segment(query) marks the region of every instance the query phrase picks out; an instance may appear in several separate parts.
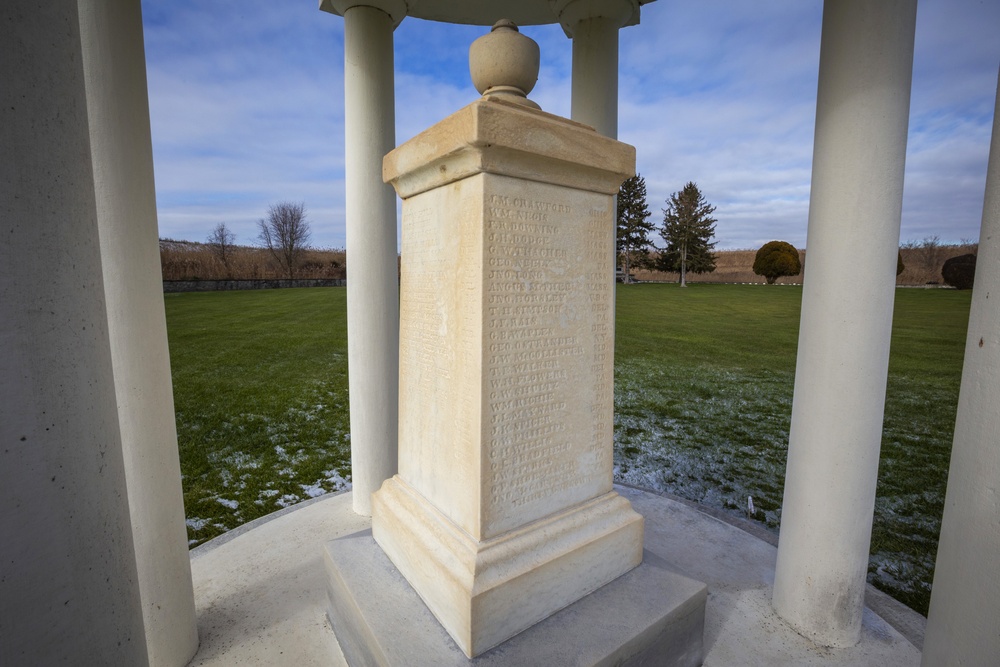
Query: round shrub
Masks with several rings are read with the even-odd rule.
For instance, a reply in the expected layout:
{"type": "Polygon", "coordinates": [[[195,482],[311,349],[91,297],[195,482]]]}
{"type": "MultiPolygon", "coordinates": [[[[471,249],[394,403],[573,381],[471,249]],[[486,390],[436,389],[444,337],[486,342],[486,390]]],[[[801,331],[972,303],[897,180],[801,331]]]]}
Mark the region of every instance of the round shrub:
{"type": "Polygon", "coordinates": [[[976,264],[976,255],[972,254],[966,254],[950,258],[944,262],[942,269],[942,276],[945,283],[958,289],[972,289],[974,281],[976,264]]]}
{"type": "Polygon", "coordinates": [[[773,284],[778,277],[798,275],[801,271],[801,265],[798,251],[791,244],[781,241],[772,241],[763,245],[756,254],[753,266],[754,274],[765,276],[768,284],[773,284]]]}

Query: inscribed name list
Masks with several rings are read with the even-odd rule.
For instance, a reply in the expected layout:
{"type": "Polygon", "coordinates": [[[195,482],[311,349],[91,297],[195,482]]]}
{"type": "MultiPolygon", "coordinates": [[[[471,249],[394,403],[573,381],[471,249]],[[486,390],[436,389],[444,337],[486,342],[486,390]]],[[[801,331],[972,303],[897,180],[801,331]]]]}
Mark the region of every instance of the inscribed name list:
{"type": "Polygon", "coordinates": [[[488,175],[485,200],[484,231],[484,456],[483,533],[492,536],[611,490],[613,255],[610,197],[557,186],[488,175]]]}
{"type": "Polygon", "coordinates": [[[612,463],[613,227],[610,196],[483,173],[409,199],[404,205],[401,319],[401,406],[400,475],[475,539],[488,539],[611,490],[612,463]]]}

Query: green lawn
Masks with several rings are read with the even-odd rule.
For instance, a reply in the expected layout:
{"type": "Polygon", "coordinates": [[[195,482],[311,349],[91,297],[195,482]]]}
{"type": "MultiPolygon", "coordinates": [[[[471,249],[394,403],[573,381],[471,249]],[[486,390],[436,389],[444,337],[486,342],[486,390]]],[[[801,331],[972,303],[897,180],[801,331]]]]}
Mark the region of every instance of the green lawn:
{"type": "MultiPolygon", "coordinates": [[[[345,290],[336,288],[166,295],[166,302],[186,508],[191,544],[196,544],[267,513],[318,494],[343,488],[349,476],[345,290]]],[[[740,513],[753,495],[758,520],[777,530],[789,424],[801,288],[790,286],[690,285],[649,285],[618,286],[615,397],[615,471],[618,480],[668,492],[740,513]]],[[[960,375],[970,293],[946,290],[899,289],[897,293],[883,448],[869,579],[913,607],[926,614],[960,375]]]]}
{"type": "MultiPolygon", "coordinates": [[[[617,293],[615,458],[617,479],[637,485],[667,491],[698,502],[743,513],[752,495],[758,520],[778,529],[792,397],[801,287],[697,284],[682,289],[675,285],[620,285],[617,293]]],[[[970,293],[947,290],[897,289],[885,421],[869,576],[873,583],[925,614],[928,603],[959,387],[970,293]]]]}
{"type": "Polygon", "coordinates": [[[191,545],[198,543],[288,505],[344,487],[350,471],[345,289],[320,288],[175,294],[165,296],[186,515],[191,545]]]}

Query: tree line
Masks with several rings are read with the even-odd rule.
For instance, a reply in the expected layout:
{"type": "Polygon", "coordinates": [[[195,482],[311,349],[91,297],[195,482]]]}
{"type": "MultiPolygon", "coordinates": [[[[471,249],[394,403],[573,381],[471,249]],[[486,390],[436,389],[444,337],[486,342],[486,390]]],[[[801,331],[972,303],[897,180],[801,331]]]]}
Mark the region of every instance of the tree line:
{"type": "Polygon", "coordinates": [[[345,254],[344,250],[315,248],[310,245],[310,228],[304,203],[280,202],[269,207],[266,215],[257,222],[257,235],[249,245],[238,245],[235,233],[226,223],[217,223],[203,243],[160,239],[161,270],[164,280],[217,280],[234,279],[245,280],[282,278],[341,279],[345,277],[345,254]]]}
{"type": "MultiPolygon", "coordinates": [[[[644,268],[678,274],[680,286],[686,287],[688,273],[712,273],[716,267],[716,256],[713,251],[716,244],[714,238],[717,219],[712,216],[717,207],[710,204],[694,182],[689,182],[680,190],[671,194],[662,210],[662,224],[658,227],[650,220],[651,214],[648,208],[645,180],[638,174],[624,181],[619,191],[617,207],[617,258],[622,282],[632,282],[632,268],[644,268]],[[666,247],[656,249],[649,235],[657,230],[666,247]]],[[[798,275],[802,269],[798,251],[785,241],[771,241],[759,250],[753,266],[754,273],[764,276],[771,285],[781,276],[798,275]]]]}
{"type": "Polygon", "coordinates": [[[705,273],[715,270],[715,258],[712,252],[716,219],[711,216],[716,207],[709,205],[695,183],[688,182],[682,190],[671,195],[663,212],[663,223],[658,229],[650,219],[645,181],[639,174],[624,181],[619,191],[617,203],[617,244],[618,264],[621,268],[622,282],[631,282],[632,270],[637,267],[679,273],[681,286],[686,286],[687,272],[705,273]],[[650,234],[657,230],[667,246],[662,250],[655,253],[650,234]]]}
{"type": "MultiPolygon", "coordinates": [[[[311,234],[304,203],[282,202],[269,206],[267,216],[258,220],[258,240],[260,247],[268,251],[288,279],[294,279],[304,254],[309,248],[311,234]]],[[[237,248],[235,235],[224,222],[217,224],[208,237],[207,246],[228,271],[231,267],[231,263],[237,248]]]]}
{"type": "MultiPolygon", "coordinates": [[[[654,223],[647,202],[646,184],[642,176],[638,174],[624,181],[619,191],[617,203],[616,263],[618,279],[626,283],[632,282],[634,270],[644,270],[677,273],[680,286],[686,286],[688,273],[703,274],[715,272],[718,255],[714,252],[716,219],[712,214],[717,208],[710,204],[694,182],[689,182],[666,200],[659,227],[654,223]],[[664,243],[662,248],[656,247],[650,237],[656,231],[664,243]]],[[[901,280],[908,284],[946,284],[960,289],[971,288],[974,277],[977,245],[969,240],[957,245],[942,244],[936,235],[919,242],[912,241],[901,244],[897,259],[897,277],[907,271],[901,280]]],[[[756,251],[752,267],[753,273],[766,279],[768,284],[774,284],[779,277],[800,275],[803,268],[800,252],[788,242],[776,240],[764,244],[756,251]]]]}
{"type": "MultiPolygon", "coordinates": [[[[616,247],[618,274],[622,282],[632,282],[633,270],[640,269],[677,273],[680,286],[686,286],[688,273],[702,274],[715,272],[717,256],[715,252],[716,207],[710,204],[694,182],[689,182],[666,200],[659,228],[651,221],[644,178],[637,174],[622,183],[617,200],[617,242],[616,247]],[[649,236],[656,231],[666,246],[656,248],[649,236]]],[[[266,216],[258,220],[258,248],[269,255],[283,276],[293,280],[304,267],[311,273],[342,269],[342,261],[325,259],[305,261],[311,234],[304,203],[280,202],[269,207],[266,216]]],[[[902,244],[897,260],[897,277],[907,268],[903,258],[905,252],[910,266],[910,282],[936,284],[940,281],[961,289],[973,286],[977,244],[964,240],[960,246],[948,246],[935,236],[902,244]]],[[[752,266],[753,274],[765,277],[768,284],[774,284],[779,277],[799,275],[803,269],[799,251],[787,242],[775,240],[764,244],[756,253],[752,266]]],[[[234,267],[235,258],[247,249],[236,246],[236,236],[225,223],[219,223],[208,236],[206,247],[222,266],[227,277],[247,273],[246,267],[234,267]]],[[[251,277],[259,277],[259,265],[254,263],[251,277]]],[[[165,278],[167,274],[167,260],[163,257],[165,278]]]]}

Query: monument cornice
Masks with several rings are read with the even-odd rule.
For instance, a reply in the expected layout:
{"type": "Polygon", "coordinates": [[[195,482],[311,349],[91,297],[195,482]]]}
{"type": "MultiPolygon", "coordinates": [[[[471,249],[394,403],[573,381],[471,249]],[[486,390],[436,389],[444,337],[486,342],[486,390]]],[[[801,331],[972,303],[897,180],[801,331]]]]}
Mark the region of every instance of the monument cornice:
{"type": "Polygon", "coordinates": [[[634,174],[635,158],[634,147],[600,135],[589,126],[542,111],[497,99],[479,99],[389,153],[383,163],[383,181],[394,183],[399,195],[404,198],[480,173],[490,173],[557,185],[570,186],[606,194],[616,194],[622,181],[634,174]]]}

